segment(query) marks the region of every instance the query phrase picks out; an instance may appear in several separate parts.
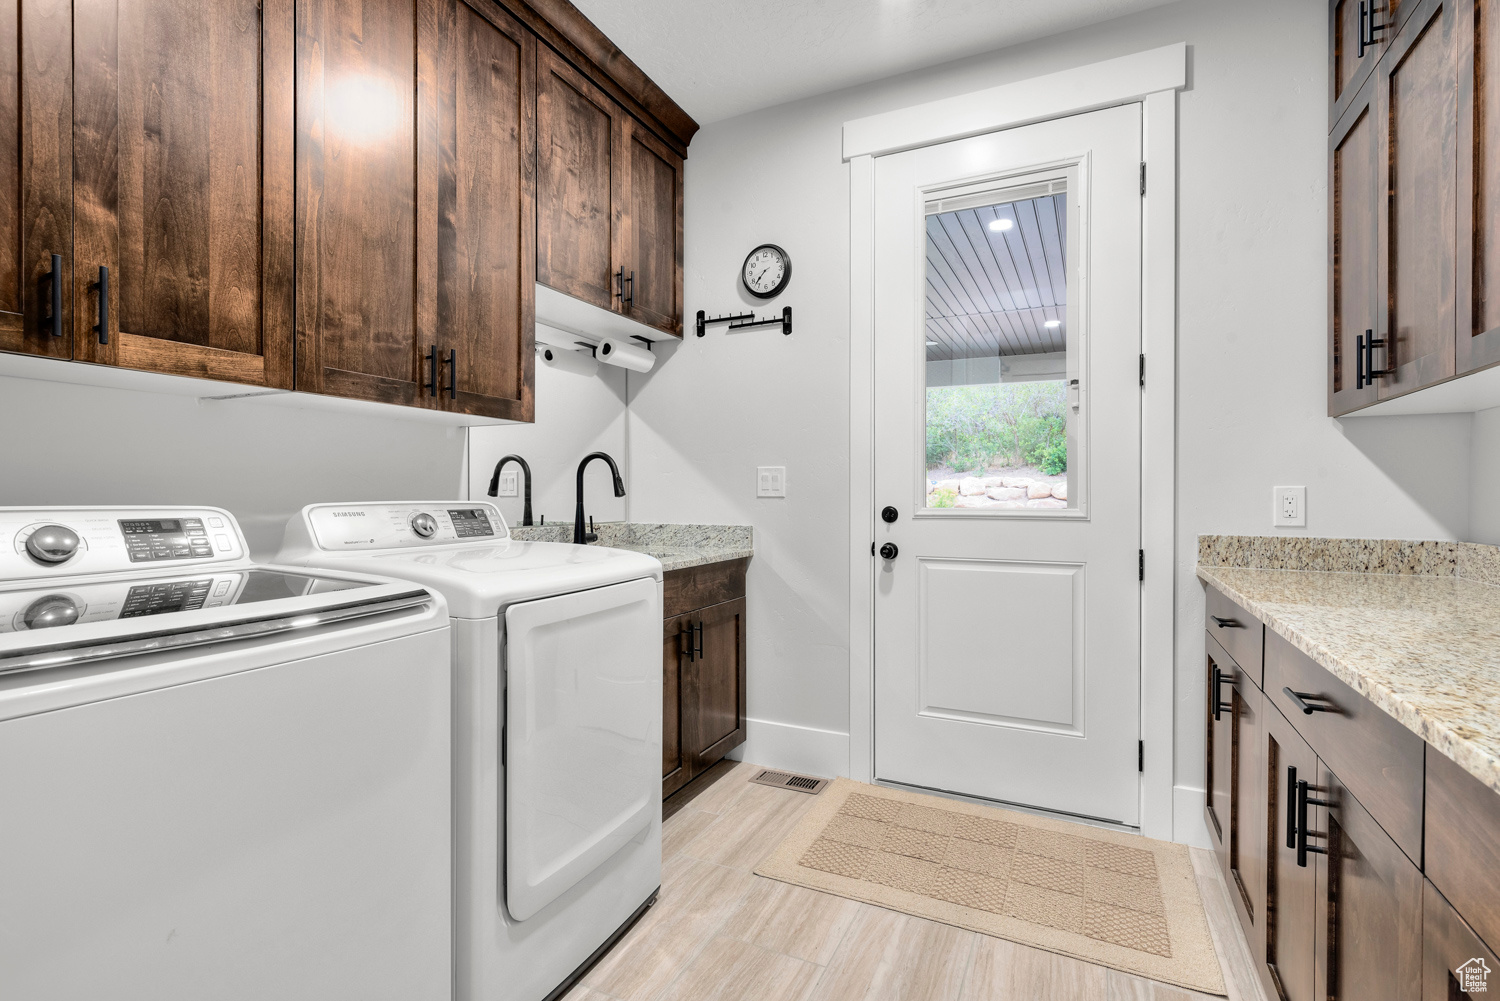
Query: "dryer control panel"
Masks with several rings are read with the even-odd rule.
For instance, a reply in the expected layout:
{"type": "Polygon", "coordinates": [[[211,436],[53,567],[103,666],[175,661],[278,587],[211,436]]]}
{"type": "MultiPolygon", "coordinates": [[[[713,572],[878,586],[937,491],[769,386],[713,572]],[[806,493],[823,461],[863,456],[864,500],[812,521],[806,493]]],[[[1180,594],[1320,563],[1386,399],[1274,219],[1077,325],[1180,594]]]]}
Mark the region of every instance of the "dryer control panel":
{"type": "Polygon", "coordinates": [[[0,508],[0,581],[141,569],[161,565],[192,565],[242,560],[247,556],[246,544],[232,515],[222,509],[125,507],[121,508],[64,507],[47,509],[0,508]]]}
{"type": "Polygon", "coordinates": [[[288,529],[289,541],[294,530],[305,531],[313,547],[326,552],[340,552],[431,547],[474,541],[494,542],[509,539],[508,529],[498,509],[490,503],[473,501],[439,501],[369,504],[315,505],[304,509],[302,518],[288,529]]]}

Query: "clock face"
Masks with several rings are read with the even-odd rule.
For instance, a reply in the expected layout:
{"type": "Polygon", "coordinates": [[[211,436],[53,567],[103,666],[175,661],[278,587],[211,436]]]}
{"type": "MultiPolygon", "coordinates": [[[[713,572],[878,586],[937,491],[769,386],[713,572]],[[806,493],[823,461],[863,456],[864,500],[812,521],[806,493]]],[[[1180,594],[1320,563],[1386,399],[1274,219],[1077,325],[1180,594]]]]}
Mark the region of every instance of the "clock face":
{"type": "Polygon", "coordinates": [[[742,269],[742,281],[748,291],[757,298],[771,298],[781,292],[789,280],[791,267],[787,253],[776,245],[759,246],[748,255],[742,269]]]}

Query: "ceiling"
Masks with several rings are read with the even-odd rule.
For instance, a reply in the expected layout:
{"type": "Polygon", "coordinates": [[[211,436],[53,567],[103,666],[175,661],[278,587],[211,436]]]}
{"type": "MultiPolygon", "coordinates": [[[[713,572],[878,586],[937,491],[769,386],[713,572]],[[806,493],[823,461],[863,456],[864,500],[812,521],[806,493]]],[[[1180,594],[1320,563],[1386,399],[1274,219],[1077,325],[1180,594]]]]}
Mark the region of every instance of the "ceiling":
{"type": "Polygon", "coordinates": [[[1047,353],[1066,350],[1066,194],[1055,194],[1016,201],[927,215],[927,357],[928,361],[1047,353]]]}
{"type": "Polygon", "coordinates": [[[1161,5],[1170,0],[757,0],[573,0],[576,6],[700,124],[988,51],[1161,5]]]}

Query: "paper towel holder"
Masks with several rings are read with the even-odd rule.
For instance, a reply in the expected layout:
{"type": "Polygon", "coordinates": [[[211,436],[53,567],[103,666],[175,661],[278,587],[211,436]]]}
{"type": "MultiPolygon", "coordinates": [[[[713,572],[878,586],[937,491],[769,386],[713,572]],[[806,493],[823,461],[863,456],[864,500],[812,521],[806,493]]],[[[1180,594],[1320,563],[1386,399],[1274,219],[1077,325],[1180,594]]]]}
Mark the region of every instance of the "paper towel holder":
{"type": "MultiPolygon", "coordinates": [[[[583,341],[574,341],[575,344],[588,350],[597,357],[598,344],[593,342],[583,341]]],[[[655,342],[651,339],[637,334],[631,334],[630,337],[644,344],[648,351],[652,350],[655,342]]]]}
{"type": "Polygon", "coordinates": [[[706,336],[706,328],[708,324],[725,322],[729,324],[730,330],[772,325],[781,325],[783,335],[789,336],[792,332],[792,308],[788,306],[783,308],[781,316],[757,320],[754,313],[727,314],[709,318],[702,309],[696,312],[695,335],[700,338],[706,336]]]}

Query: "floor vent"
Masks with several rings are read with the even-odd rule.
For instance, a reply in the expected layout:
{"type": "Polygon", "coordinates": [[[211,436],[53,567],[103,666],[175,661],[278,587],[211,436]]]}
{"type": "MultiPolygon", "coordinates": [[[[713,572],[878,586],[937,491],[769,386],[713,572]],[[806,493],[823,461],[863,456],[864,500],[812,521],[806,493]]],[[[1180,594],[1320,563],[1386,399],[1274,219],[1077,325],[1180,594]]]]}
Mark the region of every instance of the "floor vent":
{"type": "Polygon", "coordinates": [[[764,769],[750,781],[754,783],[816,795],[828,784],[829,780],[782,771],[764,769]]]}

